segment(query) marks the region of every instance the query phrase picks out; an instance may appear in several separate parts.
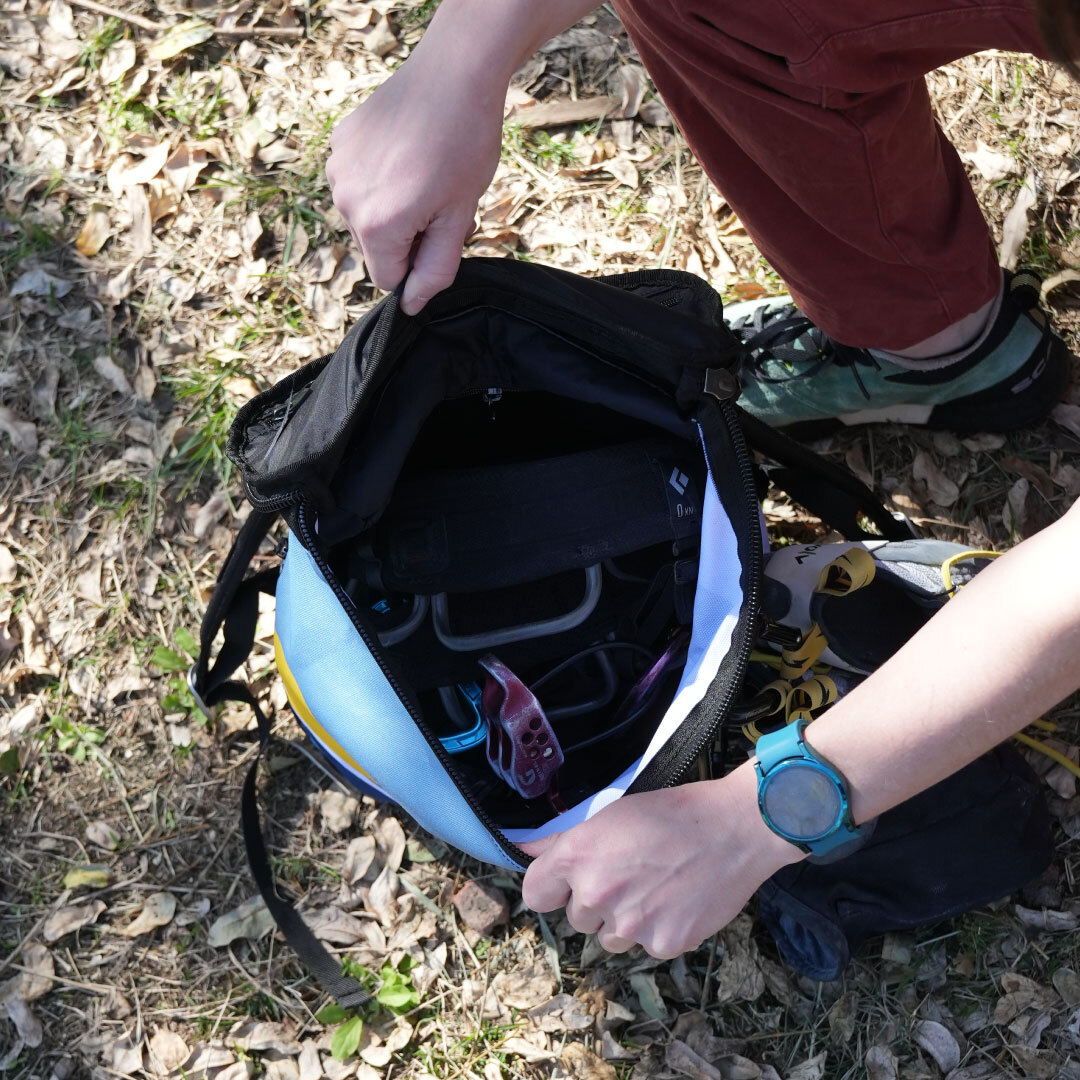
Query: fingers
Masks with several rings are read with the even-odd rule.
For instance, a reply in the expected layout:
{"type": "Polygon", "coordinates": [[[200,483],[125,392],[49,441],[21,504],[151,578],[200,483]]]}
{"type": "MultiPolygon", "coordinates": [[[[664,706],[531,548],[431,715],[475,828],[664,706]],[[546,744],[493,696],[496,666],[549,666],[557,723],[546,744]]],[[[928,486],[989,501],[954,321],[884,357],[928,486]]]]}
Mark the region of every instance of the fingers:
{"type": "Polygon", "coordinates": [[[534,911],[546,912],[565,907],[571,896],[571,888],[565,878],[551,870],[544,858],[538,858],[527,870],[522,886],[522,898],[525,904],[534,911]]]}
{"type": "Polygon", "coordinates": [[[601,946],[610,953],[623,953],[629,951],[636,944],[634,940],[618,936],[617,934],[602,927],[596,933],[597,939],[601,946]]]}
{"type": "Polygon", "coordinates": [[[451,212],[438,216],[425,230],[415,254],[412,270],[406,283],[401,306],[406,315],[414,315],[421,310],[430,298],[450,285],[454,280],[461,259],[463,244],[472,226],[472,216],[451,212]]]}
{"type": "Polygon", "coordinates": [[[565,906],[567,920],[574,929],[581,933],[597,933],[604,924],[604,918],[602,913],[583,904],[572,895],[565,906]]]}
{"type": "Polygon", "coordinates": [[[361,248],[368,274],[373,283],[380,288],[389,291],[395,289],[408,273],[410,257],[416,237],[413,231],[392,223],[374,225],[353,233],[361,248]]]}

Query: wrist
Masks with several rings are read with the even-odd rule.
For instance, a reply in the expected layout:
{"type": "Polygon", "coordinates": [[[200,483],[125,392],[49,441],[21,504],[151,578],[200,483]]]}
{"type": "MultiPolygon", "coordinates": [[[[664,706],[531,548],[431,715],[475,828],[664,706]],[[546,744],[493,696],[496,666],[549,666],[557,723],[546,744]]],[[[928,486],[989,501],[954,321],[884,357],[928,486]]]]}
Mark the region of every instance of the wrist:
{"type": "Polygon", "coordinates": [[[429,64],[444,77],[448,71],[468,76],[471,91],[486,96],[488,91],[497,92],[501,103],[512,75],[542,41],[535,42],[528,0],[444,0],[413,53],[413,57],[429,64]]]}
{"type": "Polygon", "coordinates": [[[799,848],[770,829],[762,818],[758,803],[758,781],[752,759],[720,779],[690,786],[703,788],[702,795],[710,808],[708,815],[713,829],[737,827],[744,837],[743,849],[748,864],[759,881],[763,881],[784,866],[802,861],[806,856],[799,848]]]}

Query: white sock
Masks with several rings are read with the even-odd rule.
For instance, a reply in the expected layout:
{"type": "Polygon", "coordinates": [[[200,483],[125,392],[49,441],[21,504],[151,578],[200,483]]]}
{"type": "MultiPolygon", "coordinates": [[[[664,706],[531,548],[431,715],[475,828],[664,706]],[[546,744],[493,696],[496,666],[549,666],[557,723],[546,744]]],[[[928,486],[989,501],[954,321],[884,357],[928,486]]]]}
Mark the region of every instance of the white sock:
{"type": "Polygon", "coordinates": [[[870,349],[871,355],[909,369],[932,369],[945,367],[962,359],[980,345],[994,324],[999,313],[1004,290],[1004,281],[997,295],[977,310],[922,341],[906,349],[891,351],[870,349]]]}

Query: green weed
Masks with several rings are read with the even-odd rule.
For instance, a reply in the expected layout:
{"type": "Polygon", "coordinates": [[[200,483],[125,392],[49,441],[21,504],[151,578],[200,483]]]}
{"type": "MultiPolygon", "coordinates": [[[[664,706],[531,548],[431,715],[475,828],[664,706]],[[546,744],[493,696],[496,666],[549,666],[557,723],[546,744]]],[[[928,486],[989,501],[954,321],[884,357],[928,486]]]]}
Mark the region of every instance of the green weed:
{"type": "Polygon", "coordinates": [[[124,36],[124,24],[119,18],[110,17],[97,29],[88,38],[79,57],[78,62],[81,66],[96,70],[109,49],[124,36]]]}

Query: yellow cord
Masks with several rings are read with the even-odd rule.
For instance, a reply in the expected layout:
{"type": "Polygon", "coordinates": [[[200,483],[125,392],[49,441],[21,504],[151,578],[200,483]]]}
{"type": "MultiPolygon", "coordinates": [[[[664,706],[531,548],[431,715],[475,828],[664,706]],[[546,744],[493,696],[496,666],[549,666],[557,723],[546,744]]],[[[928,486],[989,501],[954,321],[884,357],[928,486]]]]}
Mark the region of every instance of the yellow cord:
{"type": "Polygon", "coordinates": [[[1065,768],[1076,777],[1080,779],[1080,766],[1073,762],[1063,753],[1024,733],[1020,732],[1014,735],[1015,739],[1024,745],[1029,747],[1046,756],[1065,768]]]}
{"type": "Polygon", "coordinates": [[[942,564],[942,576],[946,591],[950,594],[954,593],[958,587],[953,585],[952,576],[952,568],[960,562],[976,558],[984,558],[995,559],[1004,553],[985,550],[965,550],[949,557],[942,564]]]}

